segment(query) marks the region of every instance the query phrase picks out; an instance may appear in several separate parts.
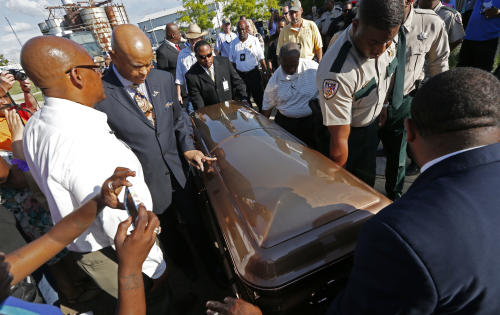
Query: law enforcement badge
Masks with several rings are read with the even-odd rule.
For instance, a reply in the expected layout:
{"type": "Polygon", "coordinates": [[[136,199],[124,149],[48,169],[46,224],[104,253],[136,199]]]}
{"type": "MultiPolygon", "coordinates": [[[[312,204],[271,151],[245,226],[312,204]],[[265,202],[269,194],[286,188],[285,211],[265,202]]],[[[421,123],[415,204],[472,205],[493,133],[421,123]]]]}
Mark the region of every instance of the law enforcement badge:
{"type": "Polygon", "coordinates": [[[333,97],[336,93],[339,85],[338,81],[332,80],[324,80],[323,85],[323,94],[325,98],[327,100],[333,97]]]}
{"type": "Polygon", "coordinates": [[[243,53],[244,54],[240,54],[240,61],[245,61],[246,57],[247,56],[243,53]]]}
{"type": "Polygon", "coordinates": [[[153,97],[155,97],[161,92],[158,91],[153,91],[153,97]]]}
{"type": "Polygon", "coordinates": [[[427,32],[421,32],[421,33],[417,35],[417,39],[422,41],[423,40],[427,39],[429,36],[427,32]]]}

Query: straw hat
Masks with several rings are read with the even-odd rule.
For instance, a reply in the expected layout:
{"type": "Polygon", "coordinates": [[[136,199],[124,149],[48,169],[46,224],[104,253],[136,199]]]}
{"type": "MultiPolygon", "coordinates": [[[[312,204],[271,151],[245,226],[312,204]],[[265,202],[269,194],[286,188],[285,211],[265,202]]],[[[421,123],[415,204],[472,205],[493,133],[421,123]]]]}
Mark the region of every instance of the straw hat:
{"type": "Polygon", "coordinates": [[[186,38],[189,39],[193,39],[201,37],[206,35],[209,33],[206,31],[202,32],[201,28],[196,24],[190,24],[186,32],[186,38]]]}

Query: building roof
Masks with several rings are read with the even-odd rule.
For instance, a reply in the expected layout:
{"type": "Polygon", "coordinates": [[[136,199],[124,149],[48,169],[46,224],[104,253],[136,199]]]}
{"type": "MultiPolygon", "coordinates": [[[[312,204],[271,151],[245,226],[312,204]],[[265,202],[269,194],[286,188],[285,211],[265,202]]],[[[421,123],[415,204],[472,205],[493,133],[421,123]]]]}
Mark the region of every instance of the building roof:
{"type": "Polygon", "coordinates": [[[152,20],[165,16],[171,15],[176,13],[180,11],[184,11],[185,10],[183,6],[178,6],[173,8],[161,11],[160,11],[147,15],[141,19],[138,23],[146,22],[147,21],[152,20]]]}

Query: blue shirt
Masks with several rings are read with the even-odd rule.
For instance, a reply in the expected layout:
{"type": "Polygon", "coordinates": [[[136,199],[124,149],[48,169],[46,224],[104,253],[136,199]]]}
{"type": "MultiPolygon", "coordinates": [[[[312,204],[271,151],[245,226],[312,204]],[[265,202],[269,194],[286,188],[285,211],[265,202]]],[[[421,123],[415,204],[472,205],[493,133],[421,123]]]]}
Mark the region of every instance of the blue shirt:
{"type": "Polygon", "coordinates": [[[12,297],[8,297],[4,302],[0,304],[0,314],[5,315],[36,315],[40,314],[47,315],[61,315],[63,314],[60,309],[54,306],[45,304],[31,303],[12,297]]]}
{"type": "Polygon", "coordinates": [[[490,18],[492,19],[486,19],[484,15],[480,13],[485,9],[492,7],[500,8],[500,0],[477,0],[472,13],[466,29],[466,34],[464,39],[469,40],[480,41],[484,41],[500,37],[500,17],[490,18]]]}

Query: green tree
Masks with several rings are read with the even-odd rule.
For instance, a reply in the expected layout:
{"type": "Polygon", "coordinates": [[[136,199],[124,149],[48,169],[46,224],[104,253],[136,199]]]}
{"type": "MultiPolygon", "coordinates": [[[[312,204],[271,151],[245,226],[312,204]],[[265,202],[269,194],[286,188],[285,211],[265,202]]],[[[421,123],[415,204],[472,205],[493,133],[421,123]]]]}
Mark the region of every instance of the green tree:
{"type": "Polygon", "coordinates": [[[0,54],[0,66],[4,66],[8,64],[8,60],[5,58],[4,58],[3,54],[0,54]]]}
{"type": "Polygon", "coordinates": [[[225,16],[228,17],[233,25],[238,21],[241,15],[244,15],[248,18],[253,18],[264,21],[270,18],[270,8],[278,9],[278,0],[227,0],[225,1],[221,1],[224,5],[223,11],[225,16]]]}
{"type": "Polygon", "coordinates": [[[182,0],[182,3],[185,10],[180,12],[182,16],[180,17],[179,22],[194,23],[198,24],[202,30],[213,28],[212,20],[215,16],[215,12],[213,10],[209,10],[209,7],[218,4],[216,3],[207,4],[210,2],[206,0],[182,0]]]}

